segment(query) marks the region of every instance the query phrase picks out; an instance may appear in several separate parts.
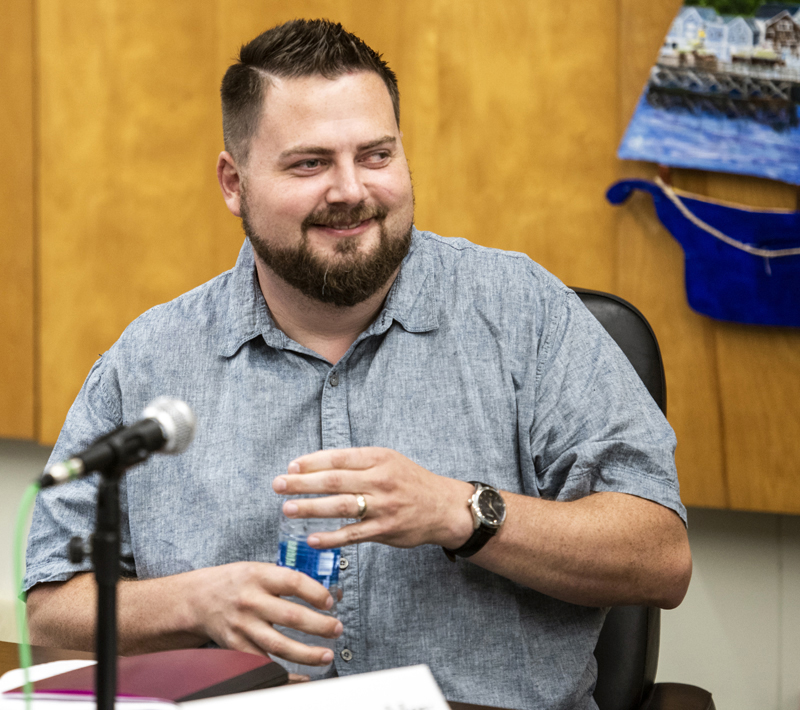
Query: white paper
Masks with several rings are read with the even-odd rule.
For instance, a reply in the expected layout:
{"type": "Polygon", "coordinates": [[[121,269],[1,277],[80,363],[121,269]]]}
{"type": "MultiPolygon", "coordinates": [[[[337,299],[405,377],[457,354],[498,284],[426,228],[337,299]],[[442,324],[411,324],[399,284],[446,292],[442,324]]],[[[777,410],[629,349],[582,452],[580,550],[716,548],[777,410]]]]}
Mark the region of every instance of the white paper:
{"type": "Polygon", "coordinates": [[[352,710],[451,710],[429,668],[424,665],[407,667],[289,685],[212,698],[186,702],[178,704],[188,710],[254,710],[352,710]]]}
{"type": "MultiPolygon", "coordinates": [[[[31,697],[31,710],[93,710],[97,707],[94,697],[85,695],[70,695],[38,694],[31,697]]],[[[33,682],[95,664],[95,660],[62,660],[29,667],[29,680],[33,682]]],[[[131,710],[159,710],[176,706],[172,702],[124,697],[115,699],[117,703],[124,703],[131,706],[131,710]]],[[[22,686],[24,682],[23,669],[15,669],[0,676],[0,693],[22,686]]],[[[24,696],[9,697],[0,695],[0,710],[25,710],[26,706],[24,696]]]]}
{"type": "MultiPolygon", "coordinates": [[[[36,665],[29,668],[29,678],[31,682],[37,681],[84,667],[95,664],[95,660],[64,660],[36,665]]],[[[24,682],[23,669],[15,669],[5,673],[0,679],[0,693],[22,686],[24,682]]]]}

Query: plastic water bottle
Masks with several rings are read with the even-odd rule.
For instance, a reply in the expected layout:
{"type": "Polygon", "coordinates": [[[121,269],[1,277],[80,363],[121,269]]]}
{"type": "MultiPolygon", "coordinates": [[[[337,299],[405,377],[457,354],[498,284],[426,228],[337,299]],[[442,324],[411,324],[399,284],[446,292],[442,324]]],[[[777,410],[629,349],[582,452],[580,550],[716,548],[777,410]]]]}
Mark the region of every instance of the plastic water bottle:
{"type": "MultiPolygon", "coordinates": [[[[335,616],[339,590],[338,580],[340,549],[318,550],[311,547],[307,544],[308,535],[319,532],[330,532],[342,526],[343,520],[326,518],[290,519],[283,515],[279,533],[279,546],[277,564],[306,574],[329,590],[335,602],[329,611],[323,611],[297,597],[283,597],[289,601],[300,604],[325,615],[335,616]]],[[[291,628],[275,625],[276,630],[290,638],[310,646],[319,646],[334,649],[336,640],[310,634],[291,628]]],[[[332,663],[325,666],[310,666],[291,662],[273,656],[289,672],[308,676],[312,680],[324,677],[331,671],[332,663]]]]}

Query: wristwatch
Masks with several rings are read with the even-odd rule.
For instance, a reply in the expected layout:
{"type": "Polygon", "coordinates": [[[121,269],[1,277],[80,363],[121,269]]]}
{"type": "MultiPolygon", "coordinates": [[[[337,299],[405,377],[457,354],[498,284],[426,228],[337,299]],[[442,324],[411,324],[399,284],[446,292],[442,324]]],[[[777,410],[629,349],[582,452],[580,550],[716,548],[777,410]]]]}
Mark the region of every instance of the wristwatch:
{"type": "Polygon", "coordinates": [[[468,499],[467,504],[472,515],[474,532],[462,546],[454,550],[443,548],[446,556],[454,563],[456,556],[468,557],[478,552],[503,525],[506,515],[506,505],[500,493],[494,488],[486,484],[474,481],[469,482],[476,487],[472,496],[468,499]]]}

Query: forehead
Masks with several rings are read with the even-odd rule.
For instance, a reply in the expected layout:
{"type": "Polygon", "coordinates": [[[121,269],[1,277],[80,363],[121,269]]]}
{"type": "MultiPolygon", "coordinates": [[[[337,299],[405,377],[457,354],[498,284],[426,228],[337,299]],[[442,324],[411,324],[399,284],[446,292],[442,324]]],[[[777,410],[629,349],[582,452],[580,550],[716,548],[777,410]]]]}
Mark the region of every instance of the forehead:
{"type": "Polygon", "coordinates": [[[347,147],[353,141],[362,143],[383,135],[399,136],[390,95],[380,76],[372,72],[347,73],[334,79],[317,76],[293,78],[273,78],[266,92],[255,148],[271,152],[282,151],[295,144],[314,144],[334,149],[347,147]]]}

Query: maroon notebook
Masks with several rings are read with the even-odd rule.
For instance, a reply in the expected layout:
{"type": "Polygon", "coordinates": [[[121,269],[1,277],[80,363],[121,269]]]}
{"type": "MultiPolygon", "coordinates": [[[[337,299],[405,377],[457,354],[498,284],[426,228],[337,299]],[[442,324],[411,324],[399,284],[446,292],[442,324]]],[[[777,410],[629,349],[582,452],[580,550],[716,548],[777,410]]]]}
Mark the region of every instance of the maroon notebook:
{"type": "MultiPolygon", "coordinates": [[[[182,649],[118,658],[117,695],[168,700],[176,702],[193,700],[282,685],[289,680],[284,668],[269,658],[232,650],[216,649],[182,649]]],[[[33,683],[34,692],[77,694],[94,694],[96,666],[92,665],[55,676],[33,683]]],[[[23,688],[17,688],[7,693],[19,693],[23,688]]]]}

